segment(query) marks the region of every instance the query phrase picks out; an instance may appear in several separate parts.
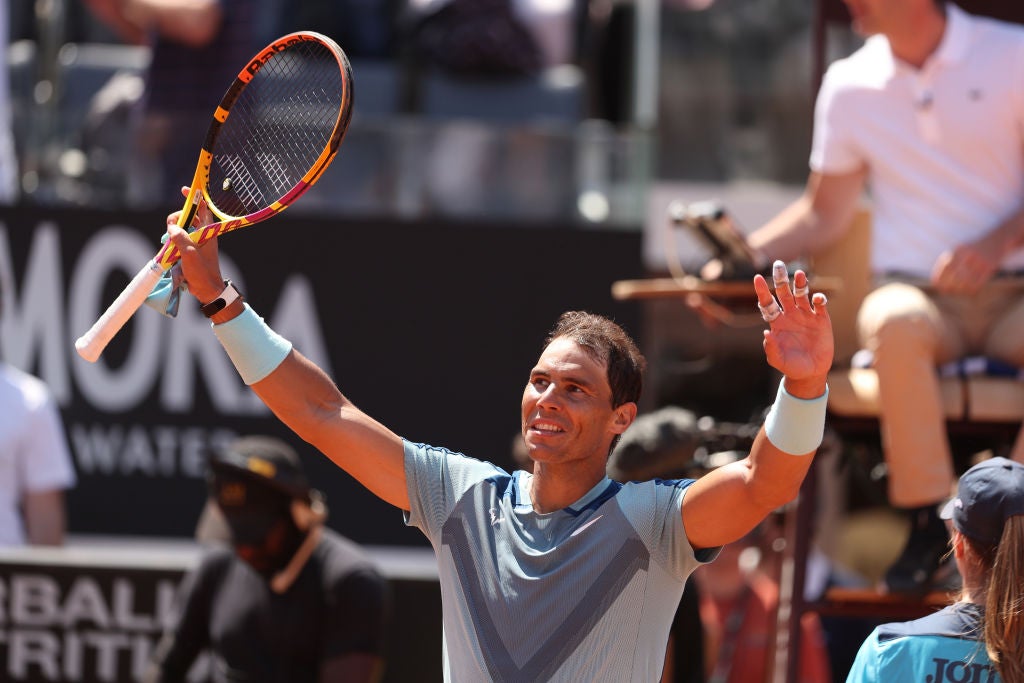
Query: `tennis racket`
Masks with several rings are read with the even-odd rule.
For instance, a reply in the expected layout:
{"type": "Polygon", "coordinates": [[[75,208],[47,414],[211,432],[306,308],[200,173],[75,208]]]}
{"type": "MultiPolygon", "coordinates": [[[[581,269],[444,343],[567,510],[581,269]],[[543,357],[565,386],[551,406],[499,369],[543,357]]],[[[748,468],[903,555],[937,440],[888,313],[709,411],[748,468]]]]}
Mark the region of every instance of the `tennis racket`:
{"type": "MultiPolygon", "coordinates": [[[[199,156],[199,161],[177,225],[190,227],[203,198],[218,221],[192,231],[189,235],[198,246],[220,235],[265,220],[289,207],[317,181],[336,155],[351,117],[353,101],[352,69],[344,52],[332,39],[314,32],[295,32],[279,38],[258,53],[236,77],[214,113],[199,156]]],[[[135,276],[93,326],[74,343],[78,354],[94,363],[110,341],[139,308],[164,272],[180,259],[179,250],[168,240],[154,257],[135,276]]]]}

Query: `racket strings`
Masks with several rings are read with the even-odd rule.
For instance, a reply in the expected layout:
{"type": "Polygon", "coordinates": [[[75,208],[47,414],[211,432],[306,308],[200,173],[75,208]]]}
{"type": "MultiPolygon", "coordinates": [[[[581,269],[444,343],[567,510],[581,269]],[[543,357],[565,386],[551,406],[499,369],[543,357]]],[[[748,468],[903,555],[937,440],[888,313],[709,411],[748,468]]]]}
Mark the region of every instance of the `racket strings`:
{"type": "Polygon", "coordinates": [[[249,215],[269,206],[283,197],[304,179],[331,141],[343,104],[345,84],[338,58],[328,47],[314,41],[302,41],[276,54],[264,64],[234,102],[213,146],[208,192],[211,200],[221,213],[233,216],[249,215]]]}

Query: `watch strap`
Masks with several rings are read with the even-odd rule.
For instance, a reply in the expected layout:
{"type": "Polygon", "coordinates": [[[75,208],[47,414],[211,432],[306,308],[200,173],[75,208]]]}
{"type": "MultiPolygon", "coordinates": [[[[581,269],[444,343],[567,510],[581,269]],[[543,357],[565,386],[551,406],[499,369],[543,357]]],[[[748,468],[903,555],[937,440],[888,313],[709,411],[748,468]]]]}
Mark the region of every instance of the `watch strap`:
{"type": "Polygon", "coordinates": [[[224,281],[225,288],[222,291],[214,300],[201,306],[200,309],[205,316],[209,318],[221,311],[235,301],[243,296],[234,285],[230,279],[224,281]]]}

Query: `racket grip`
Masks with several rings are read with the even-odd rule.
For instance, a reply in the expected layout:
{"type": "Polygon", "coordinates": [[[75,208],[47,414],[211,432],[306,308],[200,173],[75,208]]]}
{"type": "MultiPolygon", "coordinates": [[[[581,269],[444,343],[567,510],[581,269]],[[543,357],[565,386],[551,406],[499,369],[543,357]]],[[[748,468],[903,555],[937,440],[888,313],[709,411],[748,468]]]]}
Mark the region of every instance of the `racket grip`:
{"type": "Polygon", "coordinates": [[[163,269],[154,259],[141,269],[89,330],[76,340],[75,345],[76,350],[81,357],[90,362],[95,362],[112,339],[141,306],[163,273],[163,269]]]}

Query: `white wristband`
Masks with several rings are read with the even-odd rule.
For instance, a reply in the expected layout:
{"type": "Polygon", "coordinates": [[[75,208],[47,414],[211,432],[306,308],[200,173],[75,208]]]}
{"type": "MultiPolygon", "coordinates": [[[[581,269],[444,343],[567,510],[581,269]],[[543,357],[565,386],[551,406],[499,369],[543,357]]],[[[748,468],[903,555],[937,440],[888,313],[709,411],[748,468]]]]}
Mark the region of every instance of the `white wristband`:
{"type": "Polygon", "coordinates": [[[815,451],[821,444],[823,437],[828,394],[829,392],[827,384],[823,395],[813,399],[799,399],[786,392],[783,380],[780,384],[776,399],[765,420],[765,433],[770,442],[785,453],[796,455],[804,455],[815,451]]]}
{"type": "Polygon", "coordinates": [[[291,351],[292,343],[272,330],[246,303],[241,314],[225,323],[213,325],[214,332],[246,385],[251,385],[263,379],[279,366],[291,351]]]}

